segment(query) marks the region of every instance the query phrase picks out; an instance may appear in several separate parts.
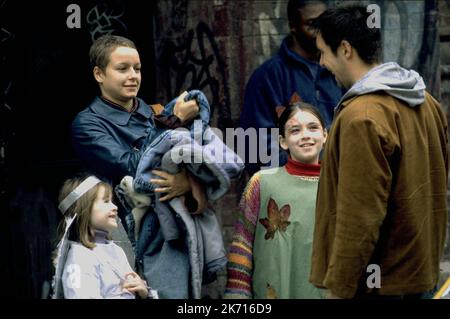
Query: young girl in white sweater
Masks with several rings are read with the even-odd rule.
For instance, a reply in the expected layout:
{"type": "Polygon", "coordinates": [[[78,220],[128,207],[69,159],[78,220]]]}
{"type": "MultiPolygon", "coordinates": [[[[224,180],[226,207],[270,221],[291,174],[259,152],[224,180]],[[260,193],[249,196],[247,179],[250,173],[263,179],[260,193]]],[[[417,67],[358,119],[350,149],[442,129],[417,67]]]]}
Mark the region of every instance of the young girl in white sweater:
{"type": "Polygon", "coordinates": [[[75,178],[67,180],[62,187],[59,198],[60,202],[59,208],[65,217],[60,226],[62,238],[58,247],[54,286],[56,298],[77,299],[124,299],[149,298],[149,287],[132,269],[123,250],[110,239],[110,233],[118,227],[117,218],[117,206],[112,203],[112,186],[93,176],[85,178],[75,178]]]}

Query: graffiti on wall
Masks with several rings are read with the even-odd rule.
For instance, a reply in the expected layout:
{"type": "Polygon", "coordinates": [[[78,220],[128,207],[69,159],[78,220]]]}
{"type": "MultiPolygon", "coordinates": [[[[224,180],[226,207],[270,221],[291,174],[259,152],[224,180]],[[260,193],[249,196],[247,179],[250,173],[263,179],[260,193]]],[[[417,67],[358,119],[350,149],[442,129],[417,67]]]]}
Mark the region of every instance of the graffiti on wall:
{"type": "Polygon", "coordinates": [[[164,71],[163,77],[164,77],[163,83],[167,92],[167,97],[172,97],[176,96],[183,90],[188,90],[197,89],[202,90],[210,99],[212,117],[217,112],[219,128],[227,127],[231,117],[229,91],[226,74],[225,65],[221,57],[219,47],[209,26],[205,22],[200,22],[197,26],[195,30],[189,30],[186,37],[185,41],[179,44],[175,44],[172,40],[165,41],[163,45],[159,60],[164,71]]]}
{"type": "MultiPolygon", "coordinates": [[[[9,30],[9,27],[0,23],[0,197],[5,195],[7,187],[7,156],[10,139],[14,134],[14,130],[12,118],[13,114],[13,109],[12,102],[10,98],[10,93],[13,86],[11,65],[13,65],[10,60],[13,48],[12,47],[15,36],[13,32],[9,30]]],[[[0,4],[0,17],[4,14],[6,14],[5,9],[8,0],[3,0],[0,4]]],[[[2,18],[0,21],[4,21],[2,18]]]]}
{"type": "Polygon", "coordinates": [[[428,89],[434,96],[439,96],[439,72],[434,71],[438,69],[439,63],[439,39],[437,25],[438,14],[437,13],[437,5],[435,1],[379,1],[382,11],[383,56],[385,61],[395,61],[404,67],[413,69],[417,71],[423,76],[426,81],[428,89]]]}
{"type": "MultiPolygon", "coordinates": [[[[328,3],[333,6],[356,4],[363,5],[375,3],[380,6],[382,15],[383,57],[385,61],[395,61],[407,68],[416,69],[426,80],[428,89],[435,94],[439,94],[439,81],[437,69],[439,62],[438,56],[439,48],[439,39],[437,25],[438,13],[436,0],[427,1],[407,0],[392,1],[388,0],[354,1],[335,0],[328,3]]],[[[260,43],[258,43],[255,51],[260,53],[256,62],[258,66],[275,53],[279,46],[283,37],[288,34],[287,21],[278,18],[286,16],[286,0],[274,0],[271,7],[263,7],[261,11],[257,12],[260,43]]]]}
{"type": "Polygon", "coordinates": [[[186,0],[178,0],[180,1],[176,1],[173,3],[172,14],[172,23],[171,25],[173,30],[177,32],[185,30],[187,25],[187,21],[188,1],[186,0]]]}
{"type": "MultiPolygon", "coordinates": [[[[275,53],[278,49],[280,44],[280,35],[287,34],[287,28],[284,24],[280,25],[280,19],[285,10],[286,4],[281,1],[277,1],[274,5],[271,12],[260,12],[258,15],[258,24],[260,39],[261,50],[257,51],[262,53],[262,55],[258,56],[258,60],[259,64],[263,63],[267,57],[269,57],[275,53]]],[[[287,19],[286,22],[287,25],[287,19]]]]}
{"type": "Polygon", "coordinates": [[[93,7],[88,13],[86,17],[87,22],[89,25],[89,31],[91,36],[92,42],[98,38],[103,35],[107,34],[118,33],[122,33],[127,32],[127,28],[121,19],[125,13],[124,5],[120,2],[110,3],[102,2],[93,7]]]}

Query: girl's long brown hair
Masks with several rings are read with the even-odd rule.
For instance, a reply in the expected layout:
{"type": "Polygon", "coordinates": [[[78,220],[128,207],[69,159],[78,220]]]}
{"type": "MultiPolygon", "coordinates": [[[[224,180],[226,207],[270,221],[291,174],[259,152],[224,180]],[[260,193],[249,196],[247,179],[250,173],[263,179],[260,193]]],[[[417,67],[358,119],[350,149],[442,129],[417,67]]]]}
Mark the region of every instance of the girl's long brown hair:
{"type": "MultiPolygon", "coordinates": [[[[77,216],[75,221],[76,225],[75,237],[70,239],[78,241],[86,247],[90,249],[94,248],[95,244],[93,241],[94,232],[90,225],[91,214],[93,205],[97,197],[98,190],[103,186],[105,189],[105,196],[112,196],[112,185],[102,181],[93,187],[84,194],[71,206],[67,210],[64,214],[64,218],[60,223],[58,227],[58,241],[62,238],[66,226],[65,219],[67,217],[72,217],[76,214],[77,216]]],[[[58,201],[60,202],[71,192],[85,180],[90,175],[83,175],[85,176],[72,178],[65,181],[60,191],[58,201]]]]}

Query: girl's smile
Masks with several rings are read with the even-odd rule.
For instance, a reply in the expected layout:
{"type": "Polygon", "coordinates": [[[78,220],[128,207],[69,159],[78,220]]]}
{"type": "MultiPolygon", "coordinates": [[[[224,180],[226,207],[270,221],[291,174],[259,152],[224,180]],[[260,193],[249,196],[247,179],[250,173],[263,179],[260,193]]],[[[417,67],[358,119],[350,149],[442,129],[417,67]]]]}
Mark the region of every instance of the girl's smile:
{"type": "Polygon", "coordinates": [[[118,227],[117,218],[117,206],[112,203],[112,194],[107,194],[105,187],[100,186],[98,191],[97,196],[92,208],[91,219],[91,226],[95,229],[102,230],[108,232],[110,232],[118,227]]]}
{"type": "Polygon", "coordinates": [[[313,114],[307,111],[298,110],[286,123],[285,128],[285,136],[280,136],[280,144],[283,149],[289,151],[290,155],[293,160],[307,164],[317,164],[319,160],[319,156],[325,142],[327,134],[325,130],[322,126],[319,119],[313,114]]]}

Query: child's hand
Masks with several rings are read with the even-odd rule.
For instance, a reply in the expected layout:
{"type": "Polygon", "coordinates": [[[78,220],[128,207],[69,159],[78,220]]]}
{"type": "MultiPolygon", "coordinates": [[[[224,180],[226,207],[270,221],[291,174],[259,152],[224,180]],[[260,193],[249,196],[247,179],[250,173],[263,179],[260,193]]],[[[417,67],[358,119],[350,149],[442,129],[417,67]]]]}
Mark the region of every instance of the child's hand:
{"type": "Polygon", "coordinates": [[[177,174],[170,174],[163,171],[153,170],[152,173],[159,176],[164,179],[151,179],[150,182],[162,187],[154,189],[156,193],[166,193],[166,195],[160,198],[161,203],[162,202],[185,194],[191,190],[191,185],[186,172],[184,168],[177,174]]]}
{"type": "Polygon", "coordinates": [[[173,114],[177,116],[181,121],[183,123],[189,122],[189,121],[193,119],[198,115],[199,111],[199,107],[196,100],[190,100],[185,102],[184,99],[188,93],[188,92],[184,91],[178,98],[174,107],[173,114]]]}
{"type": "Polygon", "coordinates": [[[123,289],[127,289],[128,291],[138,295],[140,298],[145,299],[148,297],[148,291],[147,287],[145,283],[139,276],[139,275],[134,272],[130,272],[132,273],[127,273],[125,276],[126,280],[124,283],[122,287],[123,289]]]}

